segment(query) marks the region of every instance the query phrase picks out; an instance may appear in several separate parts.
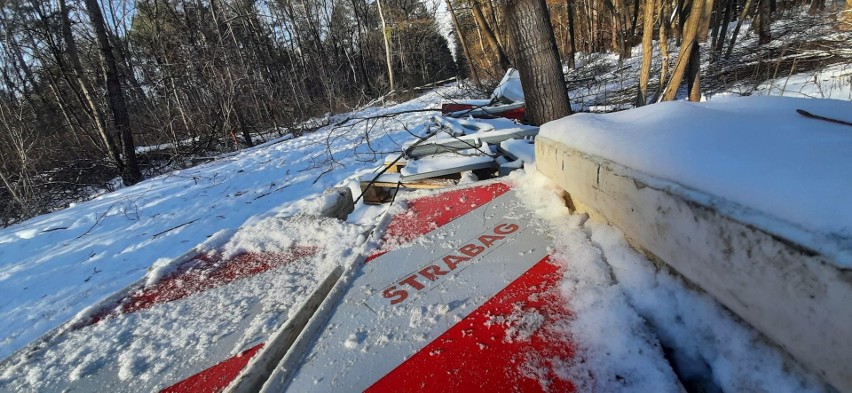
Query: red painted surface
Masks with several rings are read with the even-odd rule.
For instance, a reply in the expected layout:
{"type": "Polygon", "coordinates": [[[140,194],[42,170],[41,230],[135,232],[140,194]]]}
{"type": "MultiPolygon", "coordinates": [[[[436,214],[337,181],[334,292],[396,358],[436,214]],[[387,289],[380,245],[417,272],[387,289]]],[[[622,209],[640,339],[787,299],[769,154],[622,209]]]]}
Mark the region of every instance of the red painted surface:
{"type": "Polygon", "coordinates": [[[384,236],[384,243],[379,251],[369,256],[365,262],[369,262],[376,258],[450,222],[498,197],[508,191],[510,187],[503,183],[492,183],[492,184],[449,191],[434,195],[414,199],[408,202],[409,210],[393,217],[384,236]]]}
{"type": "Polygon", "coordinates": [[[523,120],[525,116],[525,107],[517,108],[501,112],[496,115],[509,119],[519,120],[523,120]]]}
{"type": "Polygon", "coordinates": [[[178,300],[193,294],[228,284],[234,281],[262,273],[279,266],[313,255],[317,251],[316,247],[294,247],[287,253],[243,253],[224,261],[201,254],[188,261],[177,271],[164,277],[155,284],[144,288],[117,302],[115,307],[105,309],[94,315],[86,322],[74,327],[79,328],[93,324],[116,313],[121,314],[126,314],[149,308],[154,305],[178,300]]]}
{"type": "Polygon", "coordinates": [[[261,343],[237,355],[219,363],[207,369],[184,380],[162,390],[160,392],[175,393],[185,393],[189,392],[196,393],[221,392],[238,376],[240,372],[248,363],[255,354],[265,345],[261,343]]]}
{"type": "Polygon", "coordinates": [[[571,315],[556,286],[561,277],[558,267],[545,258],[460,322],[370,387],[367,392],[403,392],[424,391],[457,392],[555,391],[562,392],[575,390],[571,381],[561,378],[556,371],[561,362],[571,361],[575,351],[571,340],[556,325],[571,315]],[[512,316],[532,315],[536,312],[544,318],[535,331],[512,316]],[[512,328],[532,334],[528,336],[512,335],[512,328]]]}
{"type": "Polygon", "coordinates": [[[488,185],[454,190],[441,193],[437,195],[418,198],[408,202],[409,208],[407,212],[394,217],[388,227],[384,238],[395,244],[403,244],[440,227],[473,210],[495,199],[509,190],[509,186],[503,183],[493,183],[488,185]]]}
{"type": "Polygon", "coordinates": [[[455,103],[442,103],[441,110],[442,114],[446,115],[455,112],[473,109],[475,107],[471,104],[455,103]]]}

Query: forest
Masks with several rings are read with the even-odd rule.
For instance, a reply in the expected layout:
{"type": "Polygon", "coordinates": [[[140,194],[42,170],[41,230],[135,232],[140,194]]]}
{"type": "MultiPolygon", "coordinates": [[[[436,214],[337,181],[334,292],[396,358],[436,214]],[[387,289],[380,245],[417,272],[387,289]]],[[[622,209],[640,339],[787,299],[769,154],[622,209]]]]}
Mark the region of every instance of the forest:
{"type": "MultiPolygon", "coordinates": [[[[210,160],[214,155],[253,146],[270,138],[308,133],[331,114],[409,97],[426,87],[455,78],[481,96],[497,83],[506,69],[537,55],[525,49],[523,43],[538,38],[555,46],[559,75],[568,87],[613,72],[596,67],[589,56],[602,53],[616,54],[620,60],[642,55],[640,72],[625,90],[612,95],[612,99],[635,106],[684,97],[697,101],[708,84],[719,83],[734,74],[749,77],[811,69],[849,58],[848,49],[828,56],[789,56],[803,47],[773,46],[772,23],[781,20],[827,20],[848,26],[852,4],[816,0],[364,0],[4,0],[0,14],[0,227],[86,199],[93,191],[135,184],[143,179],[210,160]],[[739,61],[738,54],[760,52],[762,47],[778,60],[767,67],[739,61]],[[739,48],[737,39],[746,28],[759,38],[758,47],[739,48]]],[[[811,47],[845,47],[827,38],[811,47]]]]}

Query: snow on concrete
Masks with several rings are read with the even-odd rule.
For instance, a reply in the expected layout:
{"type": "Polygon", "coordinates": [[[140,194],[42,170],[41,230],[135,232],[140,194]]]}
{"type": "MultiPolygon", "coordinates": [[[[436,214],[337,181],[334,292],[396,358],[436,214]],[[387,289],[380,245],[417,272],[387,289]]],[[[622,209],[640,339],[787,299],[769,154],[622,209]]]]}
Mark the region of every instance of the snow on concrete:
{"type": "Polygon", "coordinates": [[[654,177],[673,182],[694,192],[693,197],[724,210],[735,218],[828,255],[844,266],[852,266],[852,205],[844,203],[852,193],[852,161],[849,154],[852,149],[852,127],[807,118],[797,113],[796,108],[824,116],[852,120],[852,103],[846,101],[772,97],[720,97],[706,103],[667,102],[628,111],[603,115],[578,114],[542,125],[540,136],[554,140],[574,149],[618,163],[654,177]]]}
{"type": "Polygon", "coordinates": [[[709,296],[690,288],[666,270],[659,270],[641,254],[630,248],[618,230],[604,223],[587,220],[586,215],[570,214],[560,196],[561,189],[531,167],[510,175],[526,203],[550,223],[555,240],[554,259],[565,264],[565,274],[561,284],[562,293],[576,315],[563,326],[581,347],[580,361],[565,365],[564,372],[583,382],[577,391],[679,391],[668,362],[662,360],[662,346],[669,348],[680,379],[685,383],[698,383],[706,390],[765,392],[825,392],[825,387],[818,379],[787,359],[780,349],[766,343],[758,333],[745,325],[709,296]]]}

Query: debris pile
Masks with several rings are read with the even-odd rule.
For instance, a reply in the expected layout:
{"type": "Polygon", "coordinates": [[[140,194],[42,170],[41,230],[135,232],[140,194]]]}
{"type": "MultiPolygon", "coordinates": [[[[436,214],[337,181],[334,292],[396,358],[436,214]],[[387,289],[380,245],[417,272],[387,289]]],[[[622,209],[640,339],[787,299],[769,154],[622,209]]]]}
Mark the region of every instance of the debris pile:
{"type": "Polygon", "coordinates": [[[491,100],[465,100],[442,104],[442,116],[434,116],[426,123],[412,130],[413,139],[402,146],[402,152],[387,156],[383,165],[374,172],[360,178],[363,198],[366,204],[379,204],[391,201],[399,189],[424,189],[440,188],[457,184],[463,179],[481,180],[504,175],[534,160],[533,140],[538,131],[538,127],[521,124],[524,114],[523,93],[517,71],[510,69],[492,95],[491,100]]]}

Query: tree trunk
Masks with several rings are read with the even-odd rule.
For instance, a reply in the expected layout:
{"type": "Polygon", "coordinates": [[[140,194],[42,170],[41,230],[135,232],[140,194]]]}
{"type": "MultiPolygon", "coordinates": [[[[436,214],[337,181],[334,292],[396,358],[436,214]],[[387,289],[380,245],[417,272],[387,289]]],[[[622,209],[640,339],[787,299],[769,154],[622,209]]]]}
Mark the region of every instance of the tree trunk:
{"type": "Polygon", "coordinates": [[[121,176],[125,185],[134,185],[143,179],[139,168],[130,126],[128,111],[119,78],[115,58],[109,38],[106,31],[104,19],[97,0],[84,0],[100,49],[101,63],[106,81],[108,103],[112,114],[115,127],[120,139],[125,164],[121,176]]]}
{"type": "Polygon", "coordinates": [[[824,8],[825,0],[812,0],[810,6],[808,10],[808,14],[811,15],[815,15],[822,11],[824,8]]]}
{"type": "Polygon", "coordinates": [[[700,88],[700,44],[696,41],[691,49],[688,66],[687,73],[688,97],[689,101],[694,102],[699,102],[701,97],[700,88]]]}
{"type": "Polygon", "coordinates": [[[391,92],[395,90],[394,73],[393,74],[392,56],[390,46],[390,32],[386,26],[386,22],[382,8],[381,1],[377,0],[377,4],[382,28],[384,44],[385,48],[386,56],[386,61],[388,72],[389,83],[391,92]]]}
{"type": "Polygon", "coordinates": [[[670,14],[669,1],[664,0],[660,0],[659,11],[658,13],[660,22],[659,35],[659,39],[658,39],[661,55],[661,68],[659,84],[654,100],[655,101],[659,98],[663,90],[666,85],[669,73],[669,65],[670,59],[668,45],[668,33],[670,29],[669,14],[670,14]]]}
{"type": "Polygon", "coordinates": [[[727,27],[730,24],[734,6],[737,3],[733,0],[725,0],[726,5],[723,18],[716,28],[714,38],[715,36],[714,43],[713,54],[714,60],[719,57],[723,49],[726,35],[727,27]]]}
{"type": "MultiPolygon", "coordinates": [[[[107,151],[111,160],[118,170],[123,174],[125,165],[113,138],[107,131],[103,113],[98,105],[90,88],[88,79],[80,61],[76,45],[73,37],[69,15],[70,10],[67,7],[65,0],[60,0],[58,2],[61,20],[63,38],[66,44],[68,57],[69,57],[76,77],[76,81],[82,93],[82,98],[80,101],[89,108],[99,136],[107,151]]],[[[62,62],[61,58],[57,58],[57,62],[62,62]]]]}
{"type": "Polygon", "coordinates": [[[510,61],[504,49],[497,39],[493,31],[488,24],[482,11],[481,8],[476,0],[472,0],[471,3],[472,11],[475,21],[479,28],[481,34],[495,50],[499,64],[503,71],[504,71],[511,67],[510,61]]]}
{"type": "Polygon", "coordinates": [[[646,0],[645,9],[643,15],[644,20],[643,27],[642,53],[641,68],[639,82],[639,86],[636,103],[636,106],[644,106],[647,102],[647,90],[650,73],[653,45],[654,16],[656,9],[655,0],[646,0]]]}
{"type": "Polygon", "coordinates": [[[482,85],[472,60],[470,53],[466,44],[454,9],[452,5],[452,0],[445,0],[454,25],[459,44],[462,48],[467,64],[475,83],[477,87],[481,88],[482,85]]]}
{"type": "Polygon", "coordinates": [[[716,4],[715,0],[706,0],[706,4],[704,5],[702,13],[702,17],[700,25],[698,29],[698,40],[702,42],[706,42],[709,36],[710,25],[713,17],[716,13],[714,12],[715,10],[716,4]]]}
{"type": "Polygon", "coordinates": [[[538,125],[572,114],[564,80],[564,76],[548,11],[544,0],[508,0],[506,7],[506,14],[511,36],[516,49],[514,63],[519,71],[525,97],[527,119],[533,124],[538,125]]]}
{"type": "Polygon", "coordinates": [[[566,5],[568,20],[568,25],[570,40],[570,48],[568,58],[568,67],[572,69],[576,67],[575,61],[576,53],[576,48],[575,31],[576,33],[573,6],[574,0],[566,0],[566,5]]]}
{"type": "Polygon", "coordinates": [[[662,100],[669,101],[676,99],[677,93],[682,81],[691,62],[690,58],[694,56],[692,51],[694,46],[698,45],[697,38],[697,33],[701,22],[705,0],[693,0],[692,5],[687,21],[684,26],[681,48],[678,57],[676,65],[670,80],[663,93],[662,100]]]}
{"type": "Polygon", "coordinates": [[[759,45],[763,45],[769,43],[771,39],[770,25],[771,21],[769,0],[759,0],[758,9],[758,16],[756,19],[757,24],[756,29],[758,32],[758,41],[759,45]]]}
{"type": "Polygon", "coordinates": [[[744,20],[748,15],[751,7],[753,3],[753,0],[747,0],[743,7],[734,30],[732,33],[728,47],[725,56],[726,59],[730,57],[732,54],[736,41],[738,35],[744,20]]]}

